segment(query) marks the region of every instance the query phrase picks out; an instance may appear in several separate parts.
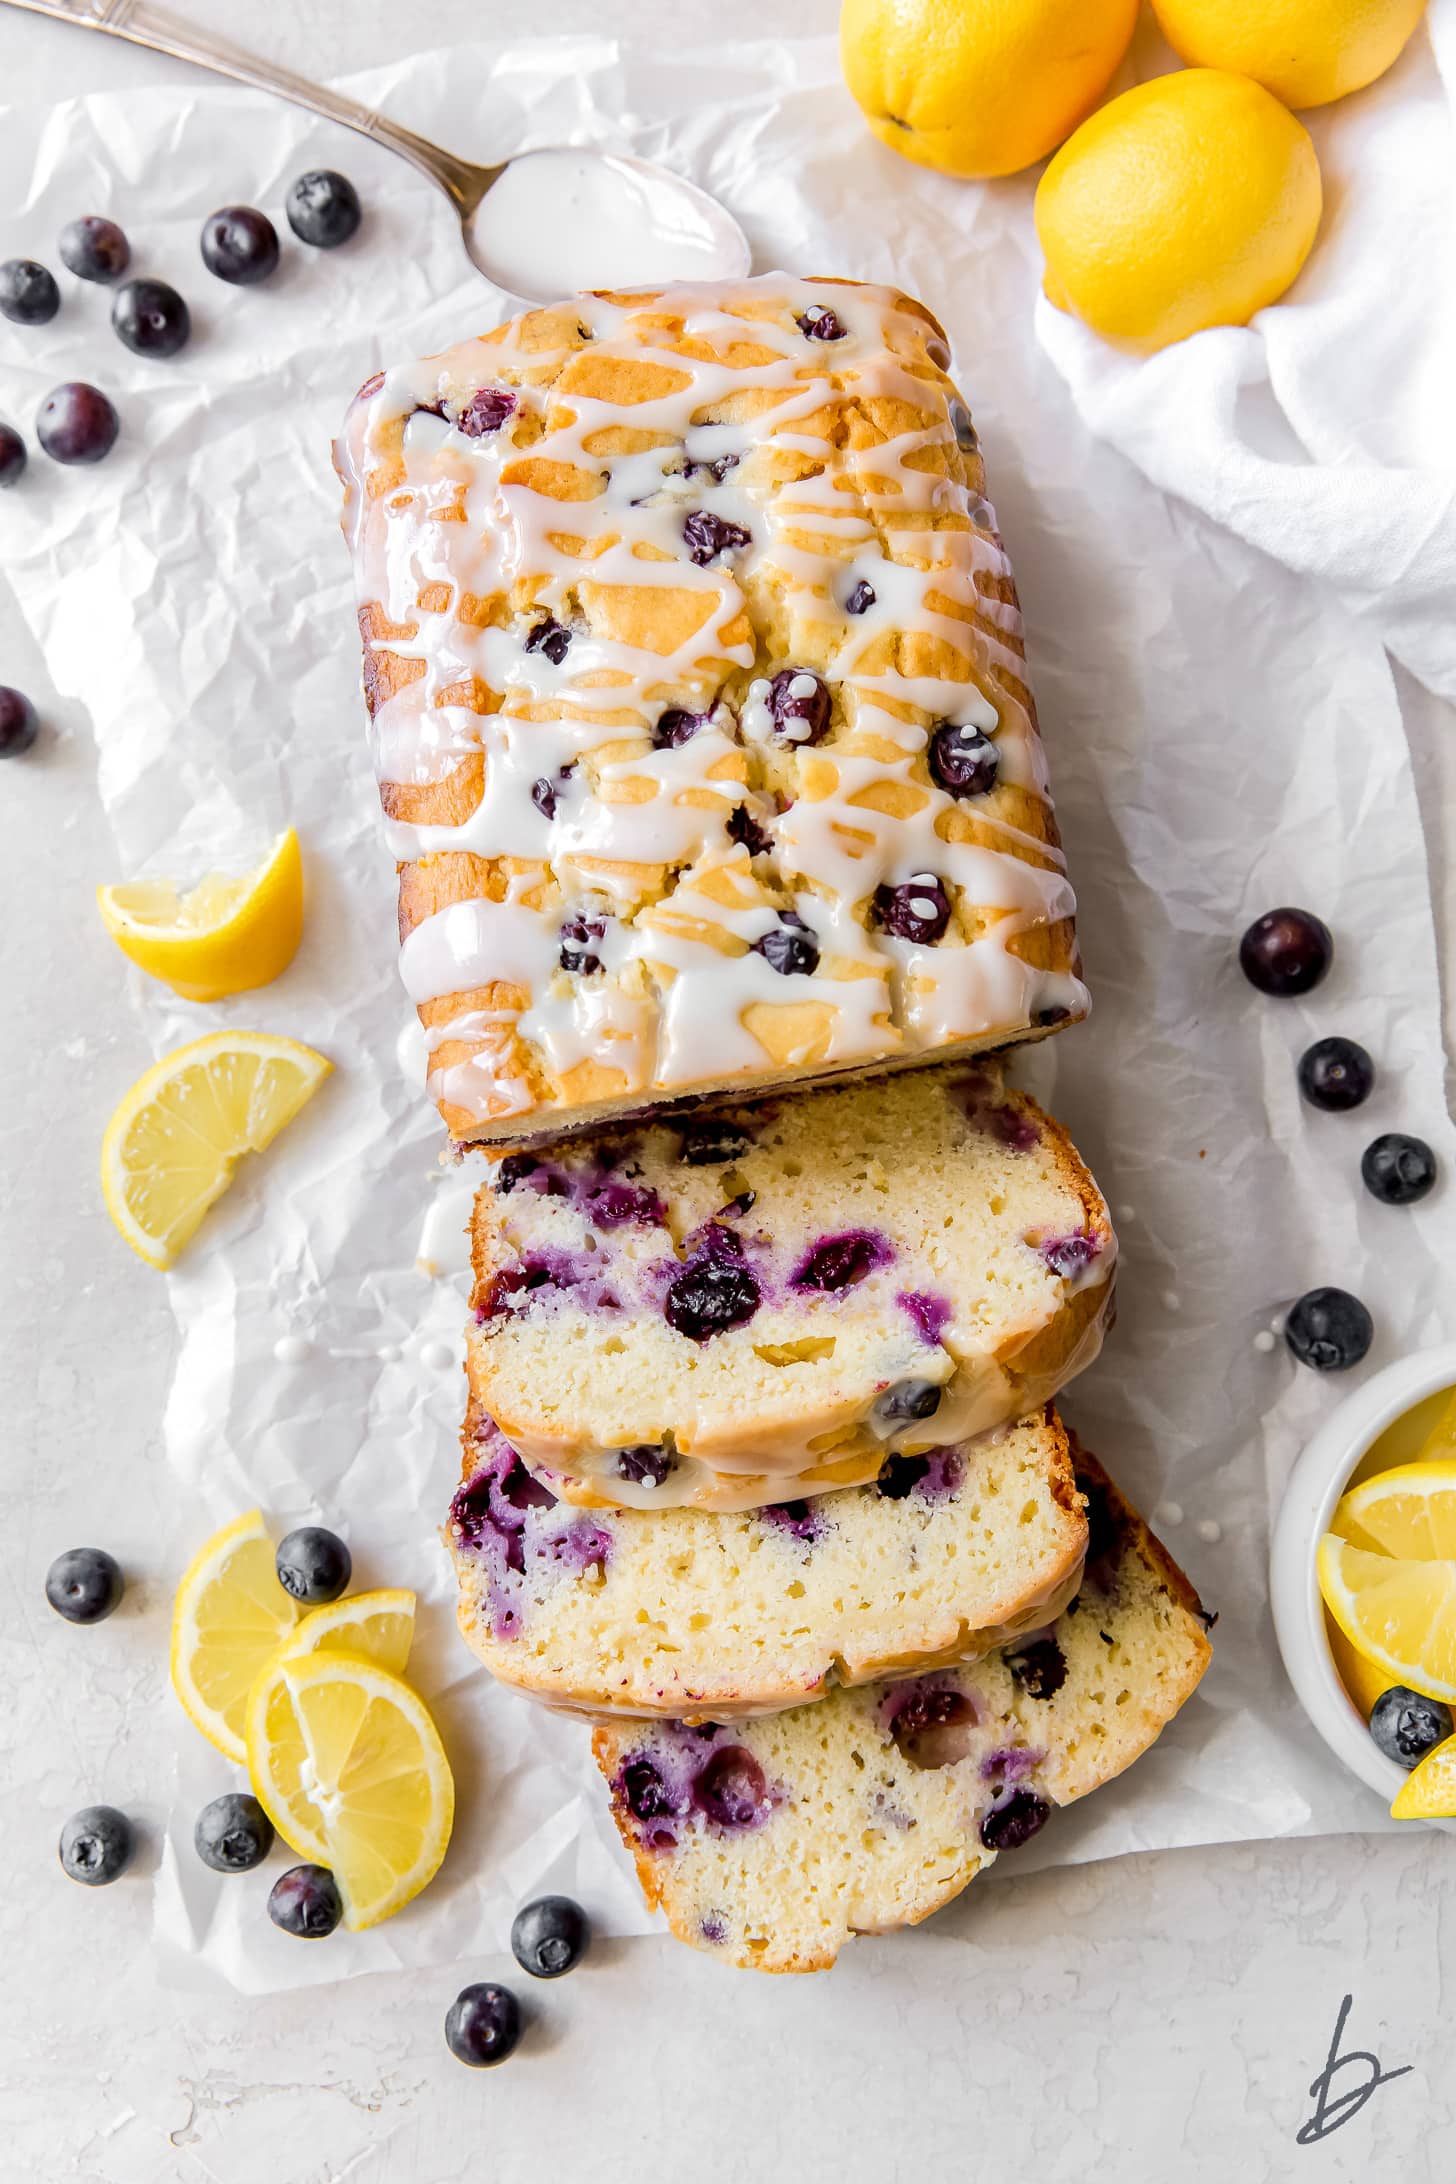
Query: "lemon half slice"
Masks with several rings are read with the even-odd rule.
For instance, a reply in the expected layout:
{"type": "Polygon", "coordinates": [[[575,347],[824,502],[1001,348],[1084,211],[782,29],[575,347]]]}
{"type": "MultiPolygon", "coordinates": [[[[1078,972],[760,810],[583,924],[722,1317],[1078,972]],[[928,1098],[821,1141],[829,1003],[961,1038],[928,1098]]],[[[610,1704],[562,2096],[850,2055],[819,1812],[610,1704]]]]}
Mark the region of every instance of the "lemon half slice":
{"type": "Polygon", "coordinates": [[[247,1704],[247,1754],[253,1789],[278,1831],[295,1850],[332,1871],[344,1904],[346,1924],[356,1931],[373,1925],[401,1910],[432,1879],[444,1856],[453,1824],[454,1790],[450,1767],[435,1726],[424,1704],[403,1680],[372,1663],[329,1650],[292,1658],[284,1646],[259,1676],[247,1704]]]}
{"type": "Polygon", "coordinates": [[[241,1764],[246,1758],[244,1720],[249,1693],[260,1671],[298,1620],[300,1609],[276,1579],[275,1548],[256,1509],[219,1530],[201,1548],[184,1574],[176,1594],[171,1641],[171,1679],[177,1696],[194,1725],[227,1757],[241,1764]]]}
{"type": "Polygon", "coordinates": [[[1449,1703],[1456,1700],[1456,1561],[1399,1559],[1363,1549],[1330,1532],[1319,1542],[1318,1577],[1325,1606],[1361,1656],[1387,1673],[1390,1680],[1449,1703]]]}
{"type": "Polygon", "coordinates": [[[1437,1461],[1421,1460],[1399,1466],[1368,1479],[1342,1497],[1331,1520],[1331,1530],[1355,1544],[1395,1557],[1417,1561],[1456,1559],[1456,1459],[1446,1458],[1437,1461]]]}
{"type": "Polygon", "coordinates": [[[285,1642],[284,1651],[290,1660],[317,1651],[341,1652],[369,1661],[393,1674],[402,1675],[408,1660],[414,1634],[416,1595],[406,1588],[381,1588],[346,1596],[306,1613],[285,1642]]]}
{"type": "Polygon", "coordinates": [[[152,1266],[169,1268],[229,1182],[242,1154],[263,1149],[308,1100],[332,1067],[327,1059],[300,1043],[266,1033],[218,1032],[178,1049],[143,1074],[124,1096],[108,1122],[102,1145],[101,1178],[106,1207],[125,1240],[152,1266]]]}
{"type": "Polygon", "coordinates": [[[1419,1762],[1399,1791],[1391,1807],[1392,1818],[1456,1818],[1456,1735],[1435,1747],[1419,1762]]]}
{"type": "Polygon", "coordinates": [[[212,873],[184,894],[168,879],[150,879],[98,888],[98,905],[109,934],[132,962],[188,1000],[208,1002],[267,984],[280,975],[295,955],[302,935],[304,899],[302,857],[296,833],[291,826],[277,839],[262,864],[238,878],[212,873]]]}

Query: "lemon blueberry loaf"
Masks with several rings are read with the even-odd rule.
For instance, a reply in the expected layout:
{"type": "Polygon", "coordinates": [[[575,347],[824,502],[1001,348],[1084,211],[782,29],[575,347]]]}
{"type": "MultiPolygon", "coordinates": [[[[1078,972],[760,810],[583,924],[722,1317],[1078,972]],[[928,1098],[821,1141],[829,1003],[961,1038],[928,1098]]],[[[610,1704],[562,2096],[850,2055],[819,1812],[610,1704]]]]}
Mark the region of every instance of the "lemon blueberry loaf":
{"type": "Polygon", "coordinates": [[[496,1678],[562,1708],[715,1720],[798,1705],[837,1683],[855,1684],[897,1669],[933,1667],[999,1646],[1059,1613],[1079,1584],[1087,1532],[1064,1430],[1050,1409],[964,1446],[888,1457],[874,1485],[732,1515],[688,1509],[582,1511],[558,1502],[525,1468],[490,1420],[471,1407],[464,1434],[465,1475],[445,1529],[459,1581],[459,1621],[466,1640],[496,1678]]]}
{"type": "Polygon", "coordinates": [[[887,1452],[951,1445],[1036,1410],[1097,1353],[1108,1310],[1115,1245],[1104,1201],[1066,1135],[986,1059],[822,1088],[706,1116],[672,1117],[493,1159],[472,1218],[475,1286],[467,1365],[475,1401],[558,1497],[580,1503],[742,1509],[874,1480],[887,1452]]]}
{"type": "Polygon", "coordinates": [[[1020,1847],[1067,1805],[1123,1771],[1151,1744],[1195,1688],[1209,1660],[1205,1617],[1188,1582],[1093,1461],[1078,1450],[1077,1479],[1087,1497],[1091,1534],[1082,1589],[1047,1630],[964,1666],[831,1693],[813,1705],[728,1726],[616,1722],[598,1726],[592,1747],[649,1904],[661,1907],[678,1937],[742,1967],[800,1972],[829,1965],[849,1936],[917,1923],[960,1892],[1000,1851],[1020,1847]]]}
{"type": "Polygon", "coordinates": [[[756,1088],[1004,1045],[1084,1015],[1073,915],[1025,668],[1019,612],[970,417],[950,378],[944,333],[925,308],[893,289],[774,275],[723,286],[593,295],[529,313],[437,357],[379,373],[359,392],[336,448],[355,567],[373,752],[399,884],[402,977],[427,1032],[430,1090],[457,1139],[528,1139],[683,1097],[756,1088]]]}

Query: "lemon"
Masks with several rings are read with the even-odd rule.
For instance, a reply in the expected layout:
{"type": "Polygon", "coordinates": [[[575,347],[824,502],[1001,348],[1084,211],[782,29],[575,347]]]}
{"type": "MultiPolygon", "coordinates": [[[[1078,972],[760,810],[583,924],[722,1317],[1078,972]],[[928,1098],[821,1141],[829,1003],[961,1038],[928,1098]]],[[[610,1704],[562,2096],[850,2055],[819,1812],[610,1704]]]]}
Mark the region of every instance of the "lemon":
{"type": "Polygon", "coordinates": [[[307,1101],[333,1066],[314,1050],[286,1038],[238,1031],[212,1034],[170,1054],[142,1075],[126,1094],[109,1120],[102,1144],[101,1177],[106,1208],[126,1241],[152,1266],[169,1267],[230,1180],[241,1155],[264,1148],[307,1101]]]}
{"type": "Polygon", "coordinates": [[[1391,1807],[1392,1818],[1456,1818],[1456,1735],[1435,1747],[1419,1762],[1399,1791],[1391,1807]]]}
{"type": "Polygon", "coordinates": [[[1297,275],[1315,239],[1322,203],[1318,162],[1307,132],[1267,91],[1243,77],[1201,68],[1165,76],[1130,89],[1094,114],[1059,151],[1038,183],[1035,220],[1046,259],[1045,292],[1055,307],[1075,314],[1100,335],[1138,349],[1153,350],[1215,324],[1242,324],[1285,292],[1297,275]]]}
{"type": "Polygon", "coordinates": [[[1290,107],[1309,107],[1330,102],[1373,81],[1393,65],[1424,13],[1425,0],[1153,0],[1154,12],[1166,38],[1186,63],[1228,70],[1253,78],[1290,107]]]}
{"type": "Polygon", "coordinates": [[[254,870],[236,879],[212,873],[183,896],[171,881],[156,879],[98,888],[98,904],[109,934],[131,961],[187,999],[206,1003],[272,982],[289,965],[300,943],[303,919],[303,871],[299,840],[292,826],[277,838],[267,858],[254,870]]]}
{"type": "Polygon", "coordinates": [[[277,1580],[274,1546],[256,1509],[219,1530],[200,1549],[180,1581],[175,1600],[171,1642],[171,1683],[194,1726],[229,1758],[240,1763],[246,1759],[244,1720],[249,1693],[258,1675],[296,1624],[301,1610],[277,1580]]]}
{"type": "Polygon", "coordinates": [[[1417,1450],[1415,1460],[1424,1463],[1448,1457],[1456,1458],[1456,1390],[1452,1390],[1443,1409],[1417,1450]]]}
{"type": "Polygon", "coordinates": [[[1387,1673],[1390,1680],[1449,1703],[1456,1699],[1456,1562],[1445,1560],[1409,1560],[1373,1553],[1327,1532],[1318,1548],[1318,1579],[1325,1606],[1354,1648],[1370,1663],[1387,1673]]]}
{"type": "Polygon", "coordinates": [[[290,1659],[319,1651],[337,1651],[370,1661],[396,1675],[402,1674],[408,1661],[414,1631],[416,1595],[404,1588],[384,1588],[349,1595],[306,1613],[285,1642],[284,1651],[290,1659]]]}
{"type": "Polygon", "coordinates": [[[1063,140],[1102,95],[1128,49],[1137,16],[1137,0],[843,0],[840,22],[841,61],[846,83],[878,138],[913,161],[957,176],[1005,176],[1038,161],[1063,140]]]}
{"type": "Polygon", "coordinates": [[[437,1731],[424,1703],[400,1678],[372,1663],[330,1650],[292,1658],[285,1646],[260,1673],[247,1702],[246,1746],[253,1789],[280,1834],[298,1853],[331,1869],[343,1900],[346,1925],[357,1930],[376,1924],[401,1909],[435,1876],[449,1842],[454,1812],[453,1776],[437,1731]]]}
{"type": "Polygon", "coordinates": [[[1394,1680],[1384,1669],[1364,1659],[1350,1643],[1333,1619],[1327,1613],[1325,1619],[1326,1634],[1335,1668],[1343,1687],[1366,1724],[1378,1698],[1391,1687],[1394,1680]]]}
{"type": "Polygon", "coordinates": [[[1456,1458],[1432,1462],[1418,1461],[1383,1472],[1351,1490],[1342,1498],[1331,1520],[1331,1529],[1345,1539],[1389,1556],[1416,1561],[1456,1559],[1456,1458]]]}

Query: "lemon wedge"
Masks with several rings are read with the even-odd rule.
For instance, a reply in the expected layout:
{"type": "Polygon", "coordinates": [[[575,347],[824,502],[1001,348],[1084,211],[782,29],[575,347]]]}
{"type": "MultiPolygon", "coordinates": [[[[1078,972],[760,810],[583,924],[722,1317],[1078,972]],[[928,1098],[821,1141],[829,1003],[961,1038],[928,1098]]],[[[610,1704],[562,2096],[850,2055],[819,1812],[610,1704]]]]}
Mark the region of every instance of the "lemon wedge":
{"type": "Polygon", "coordinates": [[[1362,1658],[1388,1673],[1389,1680],[1450,1703],[1456,1699],[1456,1561],[1399,1559],[1364,1549],[1330,1532],[1321,1540],[1317,1560],[1319,1586],[1326,1608],[1362,1658]]]}
{"type": "Polygon", "coordinates": [[[1327,1614],[1325,1618],[1325,1630],[1335,1668],[1346,1693],[1366,1724],[1377,1700],[1392,1686],[1393,1679],[1383,1668],[1365,1659],[1348,1640],[1336,1622],[1327,1614]]]}
{"type": "Polygon", "coordinates": [[[1421,1460],[1383,1472],[1352,1489],[1340,1501],[1331,1520],[1331,1530],[1353,1543],[1394,1557],[1417,1561],[1456,1559],[1456,1458],[1421,1460]]]}
{"type": "Polygon", "coordinates": [[[1456,1817],[1456,1735],[1435,1747],[1419,1762],[1401,1788],[1391,1806],[1392,1817],[1399,1819],[1456,1817]]]}
{"type": "Polygon", "coordinates": [[[382,1588],[346,1596],[306,1613],[285,1642],[284,1651],[290,1660],[318,1651],[342,1652],[370,1662],[394,1674],[403,1675],[413,1639],[417,1596],[406,1588],[382,1588]]]}
{"type": "Polygon", "coordinates": [[[1434,1462],[1449,1457],[1456,1460],[1456,1389],[1453,1389],[1436,1421],[1417,1451],[1415,1460],[1424,1463],[1434,1462]]]}
{"type": "Polygon", "coordinates": [[[453,1824],[454,1784],[447,1758],[428,1709],[405,1682],[375,1664],[329,1649],[291,1658],[285,1645],[260,1674],[247,1701],[246,1744],[252,1787],[281,1836],[301,1855],[330,1868],[341,1893],[346,1925],[359,1931],[395,1914],[428,1884],[444,1857],[453,1824]]]}
{"type": "Polygon", "coordinates": [[[297,1622],[300,1609],[277,1580],[274,1546],[256,1509],[219,1530],[201,1548],[184,1574],[176,1594],[171,1641],[171,1683],[194,1726],[227,1757],[241,1764],[247,1758],[244,1724],[248,1695],[262,1669],[297,1622]]]}
{"type": "Polygon", "coordinates": [[[184,894],[168,879],[152,879],[98,888],[98,904],[106,928],[121,950],[137,966],[187,999],[206,1003],[267,984],[280,975],[295,955],[302,935],[304,897],[302,857],[296,832],[291,826],[278,837],[262,864],[238,878],[212,873],[184,894]]]}
{"type": "Polygon", "coordinates": [[[102,1140],[101,1179],[106,1207],[123,1238],[152,1266],[169,1268],[227,1185],[242,1154],[263,1149],[306,1103],[333,1065],[321,1055],[291,1039],[234,1030],[211,1034],[166,1056],[136,1081],[113,1112],[102,1140]]]}

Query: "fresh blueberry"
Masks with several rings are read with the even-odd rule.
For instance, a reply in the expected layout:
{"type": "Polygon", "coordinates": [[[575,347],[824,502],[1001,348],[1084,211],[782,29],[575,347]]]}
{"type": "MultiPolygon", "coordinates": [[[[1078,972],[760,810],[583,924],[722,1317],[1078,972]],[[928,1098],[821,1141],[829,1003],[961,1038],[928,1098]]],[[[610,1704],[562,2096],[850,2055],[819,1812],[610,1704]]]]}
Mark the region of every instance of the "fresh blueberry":
{"type": "Polygon", "coordinates": [[[656,748],[677,748],[691,740],[705,724],[707,716],[681,708],[669,708],[660,715],[653,731],[653,741],[656,748]]]}
{"type": "Polygon", "coordinates": [[[82,280],[108,284],[125,272],[130,261],[130,249],[126,235],[114,221],[97,216],[85,216],[72,221],[62,230],[58,245],[59,255],[67,269],[82,280]]]}
{"type": "Polygon", "coordinates": [[[191,330],[190,313],[183,297],[167,283],[150,279],[127,281],[114,295],[111,313],[112,328],[127,348],[140,355],[162,359],[176,355],[187,343],[191,330]]]}
{"type": "Polygon", "coordinates": [[[881,1399],[877,1407],[879,1416],[886,1421],[897,1422],[923,1419],[935,1414],[942,1399],[942,1387],[924,1380],[909,1380],[892,1386],[881,1399]]]}
{"type": "Polygon", "coordinates": [[[1055,1638],[1045,1637],[1005,1650],[1003,1659],[1014,1680],[1030,1697],[1049,1700],[1065,1683],[1067,1672],[1066,1657],[1055,1638]]]}
{"type": "Polygon", "coordinates": [[[511,1949],[522,1969],[540,1979],[557,1979],[574,1969],[588,1950],[592,1932],[587,1916],[573,1900],[561,1895],[550,1895],[531,1902],[518,1913],[511,1928],[511,1949]]]}
{"type": "Polygon", "coordinates": [[[979,729],[971,725],[942,722],[931,738],[928,756],[929,769],[936,783],[949,794],[958,799],[985,795],[996,785],[1001,757],[996,745],[979,729]]]}
{"type": "Polygon", "coordinates": [[[87,1886],[104,1886],[116,1880],[129,1864],[134,1846],[134,1833],[129,1819],[115,1808],[103,1805],[84,1808],[64,1823],[59,1842],[59,1860],[67,1876],[87,1886]]]}
{"type": "Polygon", "coordinates": [[[512,1991],[493,1983],[477,1983],[463,1988],[445,2016],[445,2039],[451,2053],[461,2062],[473,2068],[490,2067],[505,2061],[516,2048],[522,2033],[522,2012],[512,1991]]]}
{"type": "Polygon", "coordinates": [[[807,339],[833,343],[846,337],[847,330],[833,310],[821,305],[810,305],[802,314],[797,315],[796,323],[807,339]]]}
{"type": "Polygon", "coordinates": [[[726,823],[725,831],[729,840],[744,847],[751,858],[772,851],[774,839],[758,822],[745,804],[735,806],[726,823]]]}
{"type": "Polygon", "coordinates": [[[745,1747],[729,1745],[715,1752],[693,1783],[693,1800],[712,1824],[727,1830],[739,1830],[753,1826],[765,1815],[766,1781],[760,1764],[745,1747]]]}
{"type": "Polygon", "coordinates": [[[477,391],[455,418],[456,429],[467,437],[478,438],[492,435],[503,427],[517,408],[517,395],[509,389],[484,388],[477,391]]]}
{"type": "Polygon", "coordinates": [[[1320,1287],[1305,1294],[1291,1307],[1285,1322],[1285,1341],[1297,1361],[1323,1371],[1346,1370],[1358,1363],[1368,1352],[1374,1335],[1370,1313],[1357,1298],[1336,1287],[1320,1287]]]}
{"type": "Polygon", "coordinates": [[[742,1157],[752,1142],[747,1131],[725,1120],[707,1118],[681,1125],[680,1159],[686,1164],[695,1166],[727,1164],[742,1157]]]}
{"type": "Polygon", "coordinates": [[[1248,927],[1239,945],[1239,963],[1247,979],[1258,991],[1273,997],[1295,997],[1311,992],[1327,974],[1333,957],[1333,938],[1327,926],[1312,913],[1293,907],[1280,907],[1265,914],[1248,927]]]}
{"type": "Polygon", "coordinates": [[[622,1776],[622,1793],[630,1811],[640,1822],[677,1816],[679,1804],[655,1763],[645,1756],[626,1762],[622,1776]]]}
{"type": "Polygon", "coordinates": [[[267,1909],[271,1921],[283,1931],[297,1938],[325,1938],[337,1928],[343,1915],[342,1899],[332,1873],[326,1868],[313,1864],[301,1864],[288,1870],[274,1883],[268,1899],[267,1909]]]}
{"type": "Polygon", "coordinates": [[[6,424],[0,424],[0,489],[7,488],[17,483],[25,468],[28,458],[25,444],[20,434],[12,427],[6,424]]]}
{"type": "Polygon", "coordinates": [[[853,616],[860,616],[876,603],[877,595],[874,588],[867,580],[861,579],[854,585],[845,602],[847,613],[853,616]]]}
{"type": "Polygon", "coordinates": [[[346,1544],[328,1529],[308,1525],[291,1531],[278,1546],[275,1562],[279,1582],[292,1599],[311,1607],[331,1602],[344,1594],[352,1575],[352,1557],[346,1544]]]}
{"type": "Polygon", "coordinates": [[[1375,1068],[1369,1053],[1357,1043],[1334,1035],[1318,1041],[1305,1051],[1298,1063],[1297,1075],[1300,1092],[1310,1105],[1329,1112],[1345,1112],[1362,1104],[1369,1096],[1375,1082],[1375,1068]]]}
{"type": "Polygon", "coordinates": [[[659,1444],[646,1444],[622,1449],[617,1452],[616,1468],[618,1476],[626,1482],[654,1488],[660,1486],[675,1468],[675,1460],[671,1451],[659,1444]]]}
{"type": "Polygon", "coordinates": [[[49,322],[60,308],[60,292],[54,277],[44,265],[30,259],[12,259],[0,264],[0,315],[18,324],[37,325],[49,322]]]}
{"type": "Polygon", "coordinates": [[[1369,1722],[1371,1737],[1383,1754],[1410,1770],[1435,1746],[1453,1735],[1453,1713],[1444,1703],[1397,1684],[1380,1695],[1371,1711],[1369,1722]]]}
{"type": "Polygon", "coordinates": [[[683,533],[691,561],[699,567],[708,566],[725,553],[737,550],[751,543],[751,533],[741,525],[724,519],[709,511],[697,510],[689,514],[684,522],[683,533]]]}
{"type": "Polygon", "coordinates": [[[1413,1204],[1426,1196],[1437,1179],[1437,1163],[1431,1148],[1423,1140],[1403,1133],[1387,1133],[1372,1141],[1362,1156],[1361,1175],[1367,1189],[1382,1203],[1399,1206],[1413,1204]]]}
{"type": "Polygon", "coordinates": [[[525,652],[541,651],[551,663],[558,666],[563,663],[571,642],[571,632],[549,615],[534,625],[525,640],[524,647],[525,652]]]}
{"type": "Polygon", "coordinates": [[[817,968],[820,958],[819,946],[813,932],[796,913],[787,910],[781,913],[780,923],[751,944],[752,950],[760,954],[774,971],[782,975],[811,975],[817,968]]]}
{"type": "Polygon", "coordinates": [[[564,970],[586,976],[595,975],[603,970],[603,963],[592,944],[602,939],[605,929],[604,918],[590,918],[578,915],[566,920],[560,929],[559,963],[564,970]]]}
{"type": "Polygon", "coordinates": [[[957,398],[950,403],[950,420],[957,445],[964,453],[975,453],[979,447],[979,441],[969,412],[964,403],[957,398]]]}
{"type": "Polygon", "coordinates": [[[243,1793],[229,1793],[212,1800],[199,1814],[194,1829],[194,1847],[201,1862],[215,1872],[230,1874],[251,1871],[267,1857],[274,1840],[274,1827],[256,1797],[243,1793]]]}
{"type": "Polygon", "coordinates": [[[735,1235],[712,1224],[709,1231],[710,1239],[674,1279],[665,1296],[664,1315],[670,1327],[699,1344],[748,1322],[755,1314],[762,1298],[759,1283],[742,1260],[742,1248],[735,1235]]]}
{"type": "Polygon", "coordinates": [[[290,186],[284,204],[289,225],[301,241],[316,248],[331,249],[349,240],[360,226],[361,210],[359,196],[349,179],[335,170],[312,170],[297,177],[290,186]]]}
{"type": "Polygon", "coordinates": [[[979,1832],[982,1845],[993,1851],[1016,1849],[1021,1847],[1040,1831],[1050,1817],[1051,1805],[1030,1790],[1020,1789],[990,1808],[982,1817],[979,1832]]]}
{"type": "Polygon", "coordinates": [[[39,733],[39,717],[31,700],[23,693],[8,686],[0,686],[0,759],[22,755],[32,747],[39,733]]]}
{"type": "Polygon", "coordinates": [[[804,1543],[811,1545],[818,1539],[821,1529],[820,1513],[814,1500],[800,1499],[780,1504],[763,1505],[757,1512],[759,1520],[789,1534],[804,1543]]]}
{"type": "Polygon", "coordinates": [[[85,1626],[105,1619],[115,1611],[123,1596],[124,1584],[120,1567],[107,1551],[92,1548],[79,1548],[62,1553],[50,1566],[45,1583],[46,1597],[52,1608],[68,1622],[85,1626]]]}
{"type": "Polygon", "coordinates": [[[67,382],[55,388],[44,398],[37,416],[37,435],[42,448],[52,459],[65,465],[93,463],[104,458],[113,446],[119,430],[119,418],[113,405],[100,390],[84,382],[67,382]]]}
{"type": "Polygon", "coordinates": [[[272,275],[279,261],[279,245],[276,230],[266,215],[252,207],[238,205],[221,208],[209,216],[201,232],[201,254],[209,271],[232,285],[255,285],[272,275]]]}
{"type": "Polygon", "coordinates": [[[880,885],[873,899],[873,914],[880,926],[894,937],[916,945],[935,945],[943,936],[950,922],[951,904],[945,885],[931,874],[921,874],[898,886],[880,885]]]}
{"type": "Polygon", "coordinates": [[[801,745],[818,744],[828,732],[831,720],[831,700],[828,688],[818,676],[807,670],[790,667],[777,672],[771,680],[767,702],[775,734],[782,739],[801,745]]]}

